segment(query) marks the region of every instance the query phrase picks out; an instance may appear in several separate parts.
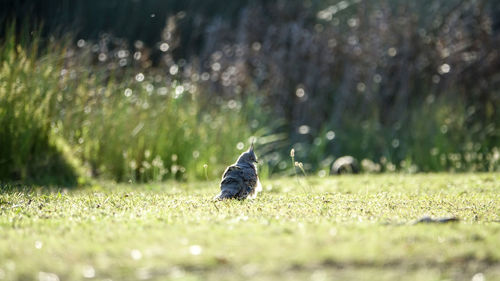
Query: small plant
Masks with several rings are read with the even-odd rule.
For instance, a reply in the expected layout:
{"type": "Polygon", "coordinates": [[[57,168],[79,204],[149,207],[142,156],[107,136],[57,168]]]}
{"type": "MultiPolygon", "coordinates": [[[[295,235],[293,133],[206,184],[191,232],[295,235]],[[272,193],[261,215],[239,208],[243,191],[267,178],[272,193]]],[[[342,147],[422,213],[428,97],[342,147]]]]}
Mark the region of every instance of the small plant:
{"type": "Polygon", "coordinates": [[[305,185],[300,181],[298,177],[296,168],[298,167],[302,173],[302,176],[303,174],[305,180],[307,181],[307,175],[303,167],[303,163],[301,162],[295,161],[295,150],[293,147],[290,151],[290,158],[291,156],[293,170],[294,176],[296,179],[297,183],[301,188],[304,193],[312,192],[311,191],[311,187],[309,184],[305,185]],[[307,190],[306,188],[307,186],[307,190]]]}

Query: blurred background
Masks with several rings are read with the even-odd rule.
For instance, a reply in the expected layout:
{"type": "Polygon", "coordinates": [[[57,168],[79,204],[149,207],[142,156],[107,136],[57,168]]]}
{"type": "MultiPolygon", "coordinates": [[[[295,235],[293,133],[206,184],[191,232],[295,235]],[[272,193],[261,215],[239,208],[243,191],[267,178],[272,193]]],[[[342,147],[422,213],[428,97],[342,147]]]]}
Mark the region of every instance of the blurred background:
{"type": "Polygon", "coordinates": [[[75,184],[85,178],[94,177],[129,182],[204,179],[214,180],[256,137],[261,177],[294,174],[296,160],[308,175],[328,176],[333,162],[341,156],[350,155],[357,159],[363,172],[467,172],[500,171],[500,2],[495,0],[402,1],[390,0],[227,1],[157,0],[1,0],[0,8],[0,181],[17,181],[50,184],[75,184]],[[295,151],[294,159],[289,156],[292,147],[295,151]]]}

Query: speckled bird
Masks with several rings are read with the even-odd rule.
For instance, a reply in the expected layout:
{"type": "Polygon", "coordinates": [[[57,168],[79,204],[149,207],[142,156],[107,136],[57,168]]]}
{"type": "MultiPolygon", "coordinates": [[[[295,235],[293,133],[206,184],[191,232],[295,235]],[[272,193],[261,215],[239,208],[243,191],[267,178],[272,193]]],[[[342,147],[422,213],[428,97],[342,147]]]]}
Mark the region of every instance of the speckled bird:
{"type": "Polygon", "coordinates": [[[256,197],[258,192],[262,191],[262,188],[258,177],[256,164],[257,162],[257,158],[254,152],[253,142],[249,149],[241,154],[236,162],[232,165],[226,168],[225,173],[224,171],[220,185],[221,192],[214,198],[218,200],[229,199],[235,199],[242,200],[248,198],[252,199],[256,197]]]}

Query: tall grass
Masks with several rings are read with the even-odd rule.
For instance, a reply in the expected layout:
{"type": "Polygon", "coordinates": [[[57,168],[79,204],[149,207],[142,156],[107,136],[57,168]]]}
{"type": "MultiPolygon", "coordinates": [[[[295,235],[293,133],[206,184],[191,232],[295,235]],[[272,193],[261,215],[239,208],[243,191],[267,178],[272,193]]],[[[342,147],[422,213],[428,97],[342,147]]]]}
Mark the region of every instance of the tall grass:
{"type": "Polygon", "coordinates": [[[112,78],[100,92],[98,84],[77,89],[77,96],[84,97],[75,108],[83,108],[80,112],[73,111],[63,118],[62,126],[66,129],[63,133],[76,148],[80,157],[85,160],[94,175],[98,175],[122,181],[144,181],[172,179],[205,178],[204,165],[208,165],[209,176],[214,177],[238,154],[238,149],[244,149],[251,134],[244,115],[239,107],[231,108],[224,106],[212,111],[202,107],[197,98],[198,92],[193,86],[176,82],[170,85],[160,85],[146,78],[143,82],[125,81],[119,83],[112,78]],[[92,93],[90,98],[87,93],[92,93]]]}
{"type": "Polygon", "coordinates": [[[233,163],[240,150],[246,149],[250,136],[267,133],[249,125],[249,116],[257,115],[265,119],[254,101],[247,103],[243,100],[222,102],[218,106],[208,105],[198,96],[204,94],[194,83],[179,81],[164,73],[131,68],[114,71],[91,63],[91,57],[85,52],[76,53],[68,44],[46,41],[43,51],[39,47],[39,37],[27,36],[25,41],[12,27],[1,47],[2,62],[0,76],[0,180],[27,180],[54,179],[54,183],[74,183],[78,175],[103,177],[123,181],[147,181],[171,179],[216,178],[227,164],[233,163]]]}
{"type": "Polygon", "coordinates": [[[60,86],[57,79],[60,64],[53,51],[57,50],[58,46],[53,45],[51,50],[48,49],[44,52],[39,49],[39,41],[36,36],[27,47],[26,40],[31,36],[26,33],[16,37],[14,28],[12,25],[7,32],[6,40],[0,44],[0,180],[6,179],[28,181],[33,180],[38,182],[47,183],[51,182],[69,184],[75,184],[77,176],[77,161],[68,153],[69,149],[66,143],[52,132],[51,123],[56,113],[60,96],[60,86]]]}
{"type": "Polygon", "coordinates": [[[436,13],[425,12],[432,6],[396,2],[382,6],[366,2],[342,1],[317,12],[302,5],[256,4],[243,8],[234,29],[219,17],[196,28],[207,40],[200,40],[202,51],[181,59],[183,13],[169,17],[159,42],[151,47],[141,40],[130,42],[103,33],[98,43],[77,39],[76,46],[69,41],[47,39],[10,27],[1,42],[0,95],[0,179],[38,180],[52,178],[73,183],[79,175],[104,177],[120,181],[157,181],[169,179],[214,179],[248,144],[251,136],[259,136],[257,147],[260,158],[266,163],[261,171],[261,176],[294,171],[287,155],[292,147],[304,173],[317,172],[326,176],[334,158],[347,154],[356,156],[368,171],[491,171],[500,170],[498,70],[499,54],[494,47],[500,41],[499,32],[492,32],[491,16],[480,3],[463,3],[451,10],[449,5],[440,6],[436,13]],[[441,15],[448,15],[438,27],[427,22],[441,22],[441,15]],[[470,13],[472,5],[479,13],[470,13]]]}

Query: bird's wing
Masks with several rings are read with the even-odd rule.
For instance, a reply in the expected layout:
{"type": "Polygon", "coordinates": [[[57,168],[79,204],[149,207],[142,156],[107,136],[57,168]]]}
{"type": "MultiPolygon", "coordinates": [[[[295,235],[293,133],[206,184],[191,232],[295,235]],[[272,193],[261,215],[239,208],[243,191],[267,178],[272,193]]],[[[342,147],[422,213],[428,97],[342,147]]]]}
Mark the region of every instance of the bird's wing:
{"type": "Polygon", "coordinates": [[[257,181],[258,179],[256,170],[253,168],[244,168],[242,173],[243,177],[243,180],[246,186],[253,188],[257,185],[257,181]]]}
{"type": "Polygon", "coordinates": [[[214,198],[218,199],[233,198],[238,197],[240,192],[243,190],[245,185],[243,179],[243,172],[241,168],[235,165],[228,167],[224,173],[221,183],[220,182],[221,193],[214,198]]]}
{"type": "Polygon", "coordinates": [[[223,174],[222,179],[226,178],[229,174],[234,175],[237,173],[241,173],[240,172],[242,169],[236,165],[232,165],[228,167],[227,167],[224,173],[223,174]]]}
{"type": "Polygon", "coordinates": [[[240,183],[246,187],[252,188],[256,186],[257,182],[257,174],[255,168],[251,167],[245,166],[232,165],[227,168],[223,176],[223,180],[228,179],[234,178],[239,180],[241,179],[240,183]]]}
{"type": "Polygon", "coordinates": [[[221,190],[220,194],[216,196],[216,199],[220,199],[233,198],[238,197],[238,195],[242,189],[242,186],[241,179],[238,181],[237,179],[231,178],[225,178],[221,183],[221,190]]]}

